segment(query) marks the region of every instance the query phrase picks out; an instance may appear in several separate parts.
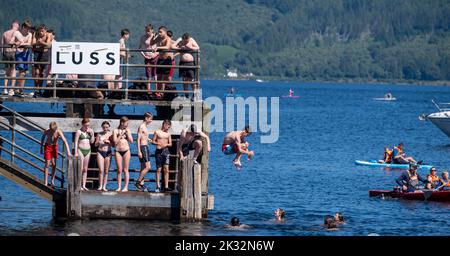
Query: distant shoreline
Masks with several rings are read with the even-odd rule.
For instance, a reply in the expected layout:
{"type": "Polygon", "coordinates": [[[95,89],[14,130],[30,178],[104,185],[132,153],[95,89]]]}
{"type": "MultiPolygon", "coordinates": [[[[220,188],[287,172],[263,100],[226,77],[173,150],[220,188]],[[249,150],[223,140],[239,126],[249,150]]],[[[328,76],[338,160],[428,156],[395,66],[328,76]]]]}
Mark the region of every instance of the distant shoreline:
{"type": "Polygon", "coordinates": [[[255,81],[259,78],[265,82],[277,81],[284,82],[289,82],[312,83],[323,83],[328,84],[326,83],[349,84],[359,84],[382,85],[386,85],[390,84],[395,85],[408,85],[431,86],[450,86],[450,81],[435,81],[413,80],[370,80],[348,79],[326,80],[312,80],[292,79],[262,78],[258,77],[253,79],[243,78],[242,79],[238,78],[234,79],[224,78],[215,78],[204,78],[201,80],[213,80],[236,81],[255,81]]]}

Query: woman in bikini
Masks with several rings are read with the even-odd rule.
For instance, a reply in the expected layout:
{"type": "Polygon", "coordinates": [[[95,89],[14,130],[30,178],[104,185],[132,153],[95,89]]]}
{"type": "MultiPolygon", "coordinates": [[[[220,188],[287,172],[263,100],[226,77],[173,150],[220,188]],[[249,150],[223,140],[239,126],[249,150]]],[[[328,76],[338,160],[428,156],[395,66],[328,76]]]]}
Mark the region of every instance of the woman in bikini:
{"type": "Polygon", "coordinates": [[[133,143],[133,138],[130,130],[128,127],[128,123],[129,119],[126,117],[122,117],[120,120],[120,124],[118,128],[114,130],[113,135],[113,140],[116,146],[115,154],[117,167],[117,175],[118,187],[117,192],[128,192],[129,176],[129,164],[131,156],[130,148],[129,143],[133,143]],[[125,185],[123,191],[121,188],[122,174],[121,176],[123,170],[125,174],[125,185]]]}
{"type": "Polygon", "coordinates": [[[80,157],[81,162],[82,180],[82,184],[81,191],[88,190],[86,187],[87,174],[91,153],[91,144],[93,144],[95,139],[93,130],[90,127],[90,121],[87,117],[82,120],[82,125],[81,129],[76,132],[75,137],[75,156],[76,158],[80,157]]]}
{"type": "Polygon", "coordinates": [[[98,134],[95,141],[95,146],[98,148],[97,153],[97,161],[99,169],[99,186],[98,191],[108,191],[106,188],[110,166],[112,154],[112,146],[110,141],[112,134],[110,131],[110,123],[106,121],[102,123],[102,127],[103,131],[98,134]]]}

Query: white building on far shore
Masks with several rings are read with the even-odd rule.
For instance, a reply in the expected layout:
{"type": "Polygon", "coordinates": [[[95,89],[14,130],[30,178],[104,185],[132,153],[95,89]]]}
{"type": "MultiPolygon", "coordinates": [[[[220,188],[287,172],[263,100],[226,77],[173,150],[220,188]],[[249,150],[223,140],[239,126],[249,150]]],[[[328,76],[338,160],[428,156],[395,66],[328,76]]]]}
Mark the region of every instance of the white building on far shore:
{"type": "Polygon", "coordinates": [[[238,76],[238,74],[237,69],[227,69],[227,75],[225,75],[229,78],[237,78],[238,76]]]}

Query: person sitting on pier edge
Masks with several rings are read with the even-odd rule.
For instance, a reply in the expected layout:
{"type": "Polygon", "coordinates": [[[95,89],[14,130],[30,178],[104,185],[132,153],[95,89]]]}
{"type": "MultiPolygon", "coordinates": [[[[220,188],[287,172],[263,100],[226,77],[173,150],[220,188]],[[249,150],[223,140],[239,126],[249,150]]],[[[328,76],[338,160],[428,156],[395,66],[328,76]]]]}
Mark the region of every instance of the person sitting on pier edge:
{"type": "Polygon", "coordinates": [[[398,143],[400,144],[396,147],[394,147],[393,152],[392,154],[393,158],[392,160],[394,164],[404,164],[415,163],[417,162],[414,158],[407,156],[405,152],[404,151],[404,144],[402,143],[398,143]]]}
{"type": "MultiPolygon", "coordinates": [[[[196,64],[194,58],[192,54],[186,52],[182,52],[180,58],[179,66],[194,67],[192,68],[179,68],[179,76],[183,81],[187,82],[191,82],[195,80],[196,72],[195,68],[196,64]]],[[[200,48],[196,41],[187,33],[186,33],[174,43],[173,49],[177,50],[186,51],[196,51],[200,50],[200,48]]],[[[189,84],[183,84],[184,91],[187,91],[189,88],[189,84]]],[[[197,88],[195,82],[192,85],[192,89],[194,92],[197,88]]],[[[188,98],[189,96],[186,92],[184,97],[188,98]]]]}
{"type": "Polygon", "coordinates": [[[254,152],[249,150],[249,143],[245,141],[245,138],[251,135],[251,126],[246,126],[243,131],[234,131],[227,134],[224,139],[222,147],[222,151],[225,155],[229,155],[236,154],[236,156],[233,161],[233,163],[239,170],[242,166],[240,159],[243,154],[248,154],[248,161],[254,156],[254,152]]]}
{"type": "MultiPolygon", "coordinates": [[[[9,82],[12,89],[15,86],[16,80],[15,81],[16,73],[15,64],[8,63],[4,64],[6,73],[5,72],[6,77],[14,78],[12,79],[4,79],[4,89],[3,94],[7,95],[8,93],[12,96],[15,92],[11,89],[9,92],[7,88],[9,82]]],[[[1,43],[1,45],[5,47],[10,43],[14,33],[19,30],[20,24],[18,20],[13,20],[11,26],[9,30],[3,33],[1,43]]],[[[3,61],[15,62],[15,49],[12,47],[8,48],[1,48],[2,56],[3,61]]]]}
{"type": "Polygon", "coordinates": [[[427,182],[426,188],[429,189],[435,189],[439,187],[440,179],[438,175],[436,175],[437,171],[435,167],[433,167],[430,169],[430,173],[427,176],[428,184],[427,182]]]}
{"type": "Polygon", "coordinates": [[[388,144],[385,148],[383,156],[383,159],[378,161],[380,163],[384,163],[388,164],[392,163],[392,158],[393,150],[390,150],[388,144]]]}
{"type": "Polygon", "coordinates": [[[46,187],[48,184],[48,169],[51,164],[52,166],[51,183],[52,187],[56,185],[54,183],[56,175],[56,160],[58,156],[58,139],[61,138],[65,146],[67,152],[67,156],[71,157],[70,149],[67,141],[62,131],[58,127],[56,122],[51,122],[49,125],[49,129],[45,130],[41,138],[40,150],[41,154],[44,154],[45,165],[44,170],[44,183],[46,187]],[[45,142],[45,148],[44,145],[44,140],[45,142]]]}
{"type": "Polygon", "coordinates": [[[450,190],[450,185],[449,172],[445,170],[442,174],[442,178],[440,180],[438,188],[440,188],[441,191],[445,191],[450,190]]]}
{"type": "Polygon", "coordinates": [[[203,148],[203,143],[202,139],[204,138],[206,140],[208,152],[212,151],[211,150],[209,136],[201,131],[198,131],[196,124],[192,124],[188,130],[183,129],[180,136],[179,149],[179,153],[183,162],[188,156],[190,150],[195,150],[193,158],[195,164],[198,164],[197,160],[203,148]]]}
{"type": "Polygon", "coordinates": [[[419,182],[426,184],[428,183],[428,179],[424,178],[417,173],[418,165],[413,163],[412,163],[407,171],[404,172],[400,177],[396,179],[396,183],[401,187],[403,191],[408,193],[411,192],[415,192],[420,189],[419,188],[419,182]]]}
{"type": "Polygon", "coordinates": [[[144,114],[144,119],[143,123],[139,127],[137,133],[138,134],[137,141],[138,156],[141,164],[140,175],[138,179],[134,185],[140,190],[147,190],[147,188],[144,184],[145,175],[148,173],[151,167],[150,158],[150,152],[148,143],[153,141],[149,137],[148,126],[153,120],[153,115],[148,112],[144,114]]]}
{"type": "MultiPolygon", "coordinates": [[[[30,49],[25,47],[31,46],[32,40],[32,34],[30,31],[32,27],[31,21],[27,20],[22,25],[20,31],[14,31],[10,44],[13,44],[16,50],[15,59],[16,62],[30,62],[32,53],[30,49]]],[[[19,77],[24,78],[29,69],[29,65],[25,63],[16,64],[16,70],[19,71],[19,77]]],[[[17,87],[21,88],[16,91],[15,95],[20,97],[24,97],[23,90],[25,84],[25,80],[17,80],[17,87]]]]}
{"type": "Polygon", "coordinates": [[[110,123],[106,121],[102,123],[102,127],[103,131],[98,133],[95,141],[95,145],[97,148],[97,160],[99,171],[99,186],[98,191],[108,191],[106,187],[107,185],[109,171],[111,162],[112,154],[112,145],[111,141],[112,137],[112,134],[110,130],[110,123]]]}
{"type": "MultiPolygon", "coordinates": [[[[153,26],[149,23],[145,28],[146,34],[141,37],[140,44],[140,49],[148,50],[140,53],[144,59],[145,65],[157,65],[157,62],[159,54],[156,50],[155,39],[157,38],[157,34],[153,30],[153,26]]],[[[151,80],[155,81],[157,80],[156,67],[145,67],[145,71],[147,80],[151,80]]],[[[147,83],[147,88],[150,92],[151,89],[151,83],[147,83]]]]}
{"type": "Polygon", "coordinates": [[[81,190],[88,190],[86,187],[87,177],[87,173],[89,165],[91,153],[91,144],[93,144],[95,139],[94,133],[90,126],[90,121],[87,117],[82,120],[82,127],[75,133],[75,137],[74,141],[75,145],[75,156],[76,158],[80,157],[81,164],[82,178],[82,185],[81,190]]]}
{"type": "MultiPolygon", "coordinates": [[[[172,66],[173,53],[168,51],[172,48],[171,40],[167,35],[167,29],[165,26],[161,26],[158,30],[158,37],[156,40],[157,45],[157,49],[160,53],[157,61],[157,65],[172,66]]],[[[170,67],[157,67],[157,81],[168,81],[170,73],[170,67]]],[[[157,83],[157,90],[165,91],[166,83],[157,83]]],[[[164,94],[160,92],[155,93],[157,99],[163,99],[164,94]]]]}
{"type": "Polygon", "coordinates": [[[280,208],[279,208],[277,209],[276,209],[274,213],[277,221],[281,221],[284,220],[286,213],[284,209],[280,208]]]}
{"type": "Polygon", "coordinates": [[[155,157],[157,169],[156,180],[156,192],[160,192],[160,181],[161,169],[164,168],[164,191],[168,192],[173,191],[169,187],[169,175],[170,153],[169,148],[172,147],[172,142],[171,135],[168,130],[171,128],[171,120],[164,120],[162,126],[162,130],[155,131],[154,136],[152,142],[156,146],[155,157]]]}
{"type": "MultiPolygon", "coordinates": [[[[41,24],[37,29],[37,30],[33,37],[32,42],[33,49],[34,53],[34,62],[50,62],[50,52],[49,48],[51,47],[52,41],[52,34],[48,33],[45,25],[41,24]]],[[[48,64],[33,64],[33,77],[38,78],[43,78],[45,74],[44,73],[46,69],[48,64]]],[[[43,85],[43,80],[34,80],[34,87],[41,88],[43,85]]],[[[35,92],[34,96],[40,96],[42,92],[40,89],[35,92]]]]}
{"type": "Polygon", "coordinates": [[[133,143],[133,138],[130,130],[128,127],[129,119],[126,117],[121,117],[119,127],[113,131],[113,140],[116,148],[115,153],[116,162],[117,166],[117,179],[118,185],[117,192],[127,192],[129,183],[129,167],[131,155],[129,143],[133,143]],[[125,180],[125,185],[123,191],[121,186],[122,178],[122,171],[124,172],[125,180]]]}

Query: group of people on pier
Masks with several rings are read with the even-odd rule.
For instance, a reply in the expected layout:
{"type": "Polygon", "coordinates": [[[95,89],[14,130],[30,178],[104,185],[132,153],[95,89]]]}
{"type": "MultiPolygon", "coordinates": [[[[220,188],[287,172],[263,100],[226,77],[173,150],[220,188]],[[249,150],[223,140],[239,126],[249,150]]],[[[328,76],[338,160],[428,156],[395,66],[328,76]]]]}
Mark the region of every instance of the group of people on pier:
{"type": "MultiPolygon", "coordinates": [[[[117,128],[111,131],[110,122],[104,121],[101,126],[102,131],[96,134],[91,127],[90,119],[84,118],[80,129],[74,135],[74,155],[81,164],[82,181],[81,190],[85,191],[90,190],[86,187],[88,170],[92,151],[92,144],[96,147],[97,162],[99,173],[98,178],[99,182],[98,191],[107,191],[108,176],[113,156],[117,166],[117,192],[127,192],[129,188],[131,151],[130,145],[135,141],[129,126],[129,121],[128,117],[122,117],[117,128]],[[124,185],[122,189],[122,173],[124,173],[124,185]]],[[[172,146],[172,136],[170,132],[172,124],[170,120],[164,120],[160,129],[154,132],[153,137],[149,136],[149,126],[153,120],[153,115],[148,112],[143,115],[143,121],[136,133],[137,150],[140,163],[140,174],[135,184],[136,188],[142,191],[149,191],[145,184],[145,176],[150,170],[150,150],[149,145],[155,145],[156,183],[155,192],[165,191],[169,192],[173,190],[169,186],[169,169],[171,154],[169,150],[172,146]],[[160,187],[161,171],[164,175],[164,188],[160,187]]],[[[44,154],[45,163],[44,172],[45,185],[48,186],[48,169],[52,166],[51,186],[55,186],[56,168],[56,160],[58,156],[58,139],[62,140],[65,146],[68,157],[72,157],[71,150],[62,130],[58,128],[56,122],[51,122],[41,137],[41,154],[44,154]]],[[[181,131],[180,138],[177,149],[177,153],[181,161],[185,161],[192,150],[194,164],[199,164],[198,159],[204,147],[211,151],[209,136],[197,128],[196,124],[191,124],[188,128],[181,131]]],[[[223,140],[222,151],[225,155],[236,155],[232,162],[239,170],[242,166],[240,158],[246,154],[249,160],[254,156],[254,151],[249,150],[249,143],[244,139],[251,134],[251,126],[247,126],[241,131],[234,131],[227,134],[223,140]]]]}
{"type": "MultiPolygon", "coordinates": [[[[128,126],[130,120],[126,117],[121,117],[119,126],[111,132],[110,123],[106,121],[102,123],[102,131],[96,135],[90,125],[90,120],[85,117],[82,121],[82,127],[75,133],[74,140],[74,156],[79,159],[81,164],[80,168],[82,175],[82,180],[81,191],[90,190],[86,187],[87,179],[87,175],[93,144],[97,149],[97,161],[99,172],[99,191],[107,191],[108,174],[113,156],[117,165],[117,181],[118,185],[117,192],[127,192],[129,187],[129,171],[131,156],[131,149],[130,145],[135,141],[128,126]],[[122,189],[122,173],[124,173],[124,185],[122,189]]],[[[138,155],[141,165],[140,176],[134,185],[141,191],[148,189],[144,184],[144,179],[150,168],[150,152],[149,145],[155,145],[155,161],[157,169],[156,176],[156,187],[155,192],[165,191],[169,192],[173,190],[169,186],[169,168],[171,155],[169,150],[172,146],[172,137],[169,131],[172,125],[170,120],[164,120],[161,129],[154,132],[153,138],[149,137],[148,125],[153,121],[153,115],[148,112],[144,114],[143,122],[139,127],[137,133],[137,149],[138,155]],[[164,186],[162,190],[160,184],[161,170],[164,175],[164,186]]],[[[58,127],[56,123],[52,122],[44,133],[41,139],[41,151],[44,155],[45,161],[45,185],[48,185],[48,168],[52,165],[52,174],[51,185],[54,186],[56,171],[56,160],[58,156],[58,139],[62,140],[67,150],[67,156],[72,157],[68,143],[63,133],[58,127]]],[[[194,150],[194,159],[196,162],[203,148],[203,138],[207,143],[208,151],[210,147],[209,137],[193,124],[188,129],[182,131],[178,150],[181,160],[185,160],[190,150],[194,150]]]]}
{"type": "MultiPolygon", "coordinates": [[[[16,72],[19,72],[19,78],[25,77],[29,69],[29,62],[39,62],[32,65],[32,77],[36,79],[33,87],[42,88],[45,77],[49,84],[56,75],[51,73],[51,65],[46,63],[51,62],[51,44],[56,41],[56,34],[44,24],[34,27],[31,21],[27,20],[21,24],[17,19],[11,23],[10,29],[3,33],[1,43],[2,59],[5,63],[6,73],[3,94],[11,96],[25,97],[24,91],[25,80],[18,78],[16,87],[16,72]],[[12,88],[17,88],[8,90],[8,84],[12,88]]],[[[153,93],[150,82],[146,83],[148,94],[157,99],[163,99],[166,88],[173,78],[174,74],[175,59],[179,56],[179,77],[183,82],[183,88],[185,92],[189,89],[189,82],[192,82],[192,91],[198,90],[196,82],[196,61],[192,53],[200,50],[198,43],[188,33],[184,33],[180,38],[174,40],[174,34],[164,26],[159,27],[155,32],[152,25],[148,23],[145,27],[145,34],[140,37],[139,44],[140,54],[145,65],[145,75],[148,81],[156,81],[155,88],[157,92],[153,93]]],[[[121,51],[120,55],[122,64],[128,64],[132,55],[128,50],[127,43],[130,39],[130,29],[122,29],[119,41],[121,51]]],[[[123,69],[120,75],[102,75],[108,89],[122,89],[122,82],[112,82],[123,79],[123,69]]],[[[35,97],[44,96],[40,89],[31,94],[35,97]]],[[[77,79],[78,75],[68,74],[65,79],[77,79]]],[[[184,96],[193,98],[186,92],[184,96]]],[[[96,97],[101,93],[94,94],[90,94],[96,97]]],[[[85,86],[80,83],[80,87],[85,86]]]]}

